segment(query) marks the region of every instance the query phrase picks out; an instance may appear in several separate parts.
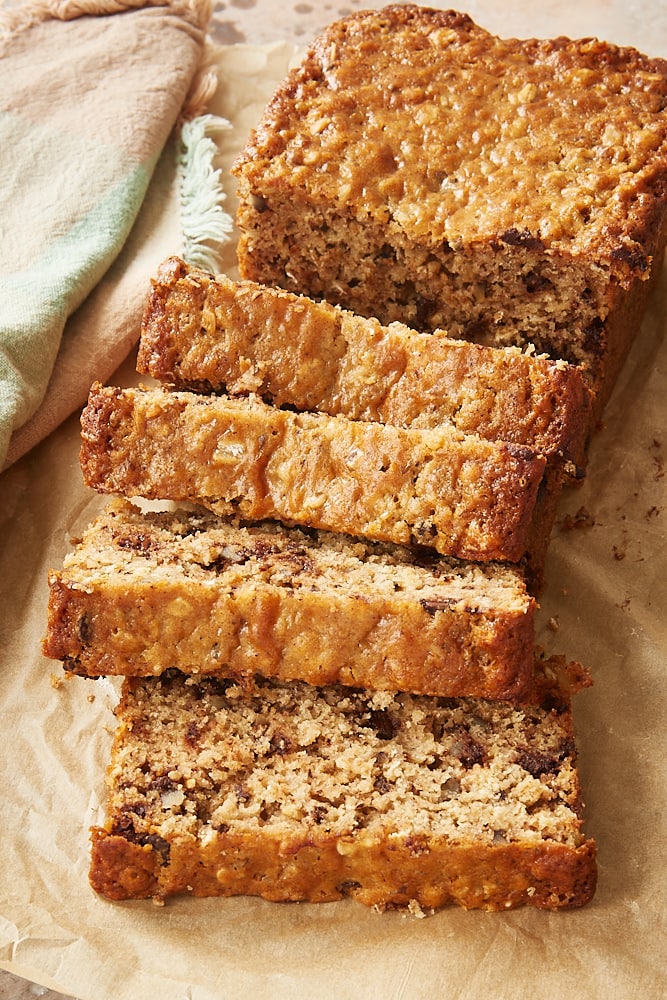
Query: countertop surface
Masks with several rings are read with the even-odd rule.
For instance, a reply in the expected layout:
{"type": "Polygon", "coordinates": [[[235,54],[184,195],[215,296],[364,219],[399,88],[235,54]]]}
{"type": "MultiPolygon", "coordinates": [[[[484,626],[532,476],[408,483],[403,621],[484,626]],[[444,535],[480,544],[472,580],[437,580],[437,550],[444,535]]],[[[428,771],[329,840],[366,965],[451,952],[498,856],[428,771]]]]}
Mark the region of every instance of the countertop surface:
{"type": "MultiPolygon", "coordinates": [[[[215,2],[211,24],[211,34],[214,41],[224,45],[240,43],[264,44],[276,41],[287,41],[306,46],[324,25],[340,17],[360,9],[381,7],[385,4],[371,1],[343,3],[290,2],[280,3],[275,0],[232,0],[228,3],[215,2]]],[[[615,40],[611,35],[616,24],[626,18],[624,42],[640,45],[642,29],[647,39],[651,37],[635,18],[638,5],[606,0],[584,0],[583,4],[565,0],[561,3],[545,3],[541,21],[553,22],[554,32],[574,35],[595,34],[615,40]]],[[[506,35],[514,34],[520,21],[514,17],[527,5],[512,1],[506,5],[499,5],[492,15],[496,23],[490,23],[487,14],[493,5],[473,2],[459,5],[486,27],[506,35]]],[[[36,997],[52,1000],[62,999],[63,995],[20,979],[8,972],[0,971],[0,1000],[32,1000],[36,997]]],[[[450,3],[432,3],[431,6],[444,7],[455,6],[450,3]]],[[[110,996],[98,1000],[113,1000],[110,996]]]]}

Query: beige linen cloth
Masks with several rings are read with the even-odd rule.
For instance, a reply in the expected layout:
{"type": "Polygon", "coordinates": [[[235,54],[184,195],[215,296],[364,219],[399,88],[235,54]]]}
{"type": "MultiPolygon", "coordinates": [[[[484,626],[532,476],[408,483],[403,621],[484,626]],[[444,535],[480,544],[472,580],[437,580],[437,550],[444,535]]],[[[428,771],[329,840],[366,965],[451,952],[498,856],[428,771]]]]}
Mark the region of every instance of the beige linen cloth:
{"type": "Polygon", "coordinates": [[[80,407],[94,378],[106,379],[117,368],[136,338],[147,280],[163,256],[174,252],[215,265],[215,246],[225,239],[230,223],[210,169],[206,177],[205,144],[222,124],[200,115],[213,78],[205,63],[205,34],[210,14],[208,0],[40,0],[0,11],[0,226],[3,252],[0,264],[0,467],[12,463],[80,407]]]}

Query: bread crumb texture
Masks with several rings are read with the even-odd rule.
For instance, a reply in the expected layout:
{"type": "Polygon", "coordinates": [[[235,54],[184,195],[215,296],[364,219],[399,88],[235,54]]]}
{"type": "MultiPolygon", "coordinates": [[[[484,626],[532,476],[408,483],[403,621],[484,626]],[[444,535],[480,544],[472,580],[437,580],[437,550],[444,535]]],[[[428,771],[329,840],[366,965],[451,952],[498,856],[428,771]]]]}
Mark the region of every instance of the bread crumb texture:
{"type": "Polygon", "coordinates": [[[349,894],[369,905],[431,908],[450,902],[493,910],[525,903],[550,908],[581,904],[593,894],[595,879],[594,847],[581,833],[581,803],[569,704],[561,698],[530,707],[472,699],[455,700],[261,681],[252,695],[236,684],[215,679],[196,680],[171,671],[159,678],[126,680],[109,774],[108,823],[94,832],[91,879],[95,889],[116,898],[189,891],[206,895],[248,893],[275,899],[334,899],[349,894]]]}

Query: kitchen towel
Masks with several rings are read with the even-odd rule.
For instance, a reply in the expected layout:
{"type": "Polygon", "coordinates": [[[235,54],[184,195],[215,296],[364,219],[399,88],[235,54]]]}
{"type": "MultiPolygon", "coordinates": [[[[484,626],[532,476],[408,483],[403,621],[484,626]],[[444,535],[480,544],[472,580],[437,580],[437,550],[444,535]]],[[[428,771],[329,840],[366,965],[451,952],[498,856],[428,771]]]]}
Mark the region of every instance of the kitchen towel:
{"type": "Polygon", "coordinates": [[[0,264],[0,468],[18,459],[84,402],[91,380],[110,376],[136,341],[148,279],[162,257],[174,252],[214,268],[216,247],[225,241],[231,227],[214,163],[215,133],[227,123],[204,112],[207,96],[216,86],[206,59],[209,0],[41,0],[0,10],[0,226],[3,252],[0,264]]]}

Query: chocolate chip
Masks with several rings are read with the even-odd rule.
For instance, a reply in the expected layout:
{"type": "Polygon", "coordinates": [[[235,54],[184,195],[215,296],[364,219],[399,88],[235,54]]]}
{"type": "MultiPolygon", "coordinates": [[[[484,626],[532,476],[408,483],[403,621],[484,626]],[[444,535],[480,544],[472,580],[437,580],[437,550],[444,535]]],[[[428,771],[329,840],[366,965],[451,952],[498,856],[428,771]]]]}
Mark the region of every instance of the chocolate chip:
{"type": "Polygon", "coordinates": [[[429,615],[434,616],[436,613],[448,610],[452,602],[446,598],[424,598],[420,600],[420,604],[429,615]]]}
{"type": "Polygon", "coordinates": [[[162,775],[153,779],[148,785],[149,789],[157,790],[163,792],[172,791],[178,787],[177,783],[168,777],[168,775],[162,775]]]}
{"type": "Polygon", "coordinates": [[[604,334],[604,323],[598,316],[588,324],[584,330],[584,349],[588,352],[595,352],[599,347],[602,342],[604,334]]]}
{"type": "Polygon", "coordinates": [[[380,773],[375,779],[373,785],[374,789],[381,794],[385,794],[392,790],[392,785],[384,775],[380,773]]]}
{"type": "Polygon", "coordinates": [[[163,864],[168,864],[170,855],[170,845],[165,839],[156,834],[139,833],[135,828],[134,821],[135,816],[141,818],[145,815],[145,807],[141,804],[128,803],[122,807],[122,811],[113,824],[113,833],[122,837],[131,843],[135,843],[141,846],[150,845],[161,857],[163,864]]]}
{"type": "Polygon", "coordinates": [[[557,771],[562,762],[568,758],[574,758],[576,751],[573,737],[565,737],[560,743],[557,750],[550,752],[543,752],[524,747],[520,748],[516,760],[520,766],[534,777],[539,777],[543,774],[553,773],[557,771]]]}
{"type": "Polygon", "coordinates": [[[635,244],[631,247],[624,245],[619,245],[611,251],[610,255],[611,259],[627,264],[635,271],[643,272],[648,268],[648,262],[646,256],[640,247],[635,244]]]}
{"type": "Polygon", "coordinates": [[[327,809],[322,805],[318,805],[313,808],[311,814],[314,822],[319,825],[324,819],[327,813],[327,809]]]}
{"type": "Polygon", "coordinates": [[[237,804],[246,804],[250,801],[252,797],[245,787],[239,784],[237,784],[234,789],[235,794],[236,798],[237,804]]]}
{"type": "Polygon", "coordinates": [[[551,773],[557,770],[559,762],[558,758],[554,755],[524,748],[517,755],[517,763],[526,771],[536,778],[540,777],[542,774],[551,773]]]}
{"type": "Polygon", "coordinates": [[[170,854],[170,844],[163,838],[156,834],[149,834],[136,839],[141,846],[148,844],[161,856],[164,866],[169,862],[170,854]]]}
{"type": "Polygon", "coordinates": [[[370,715],[370,725],[374,728],[379,739],[386,740],[392,739],[396,734],[400,727],[399,723],[390,713],[385,710],[371,710],[370,715]]]}
{"type": "Polygon", "coordinates": [[[455,741],[452,745],[451,752],[462,764],[467,769],[484,762],[486,754],[483,746],[468,733],[462,733],[455,741]]]}
{"type": "Polygon", "coordinates": [[[117,536],[116,541],[119,548],[126,550],[141,552],[146,553],[152,548],[153,542],[150,536],[143,532],[137,532],[136,534],[117,536]]]}
{"type": "Polygon", "coordinates": [[[192,719],[187,726],[184,737],[186,743],[191,746],[196,746],[199,742],[201,735],[201,729],[192,719]]]}
{"type": "Polygon", "coordinates": [[[119,833],[127,837],[129,833],[134,833],[135,822],[135,818],[145,818],[146,808],[143,803],[138,802],[136,803],[125,803],[120,806],[117,817],[114,822],[114,833],[119,833]]]}
{"type": "Polygon", "coordinates": [[[283,756],[292,751],[292,743],[288,737],[281,733],[277,733],[270,739],[270,752],[283,756]]]}
{"type": "Polygon", "coordinates": [[[500,240],[507,245],[512,246],[521,246],[527,249],[542,249],[543,245],[542,240],[527,229],[519,229],[512,227],[499,236],[500,240]]]}
{"type": "Polygon", "coordinates": [[[89,616],[84,612],[79,618],[77,622],[77,634],[80,641],[83,645],[87,645],[92,640],[92,622],[89,616]]]}

